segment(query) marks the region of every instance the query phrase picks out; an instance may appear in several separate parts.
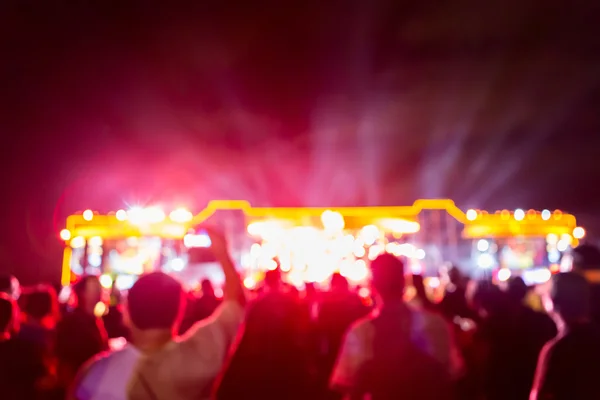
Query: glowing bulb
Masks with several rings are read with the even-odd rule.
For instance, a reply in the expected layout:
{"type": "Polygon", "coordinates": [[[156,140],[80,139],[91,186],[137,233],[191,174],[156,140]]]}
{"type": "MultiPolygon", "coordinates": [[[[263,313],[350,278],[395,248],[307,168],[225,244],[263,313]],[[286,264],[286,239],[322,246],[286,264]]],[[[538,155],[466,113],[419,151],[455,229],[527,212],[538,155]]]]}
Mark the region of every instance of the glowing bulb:
{"type": "Polygon", "coordinates": [[[478,214],[477,215],[477,211],[473,209],[469,209],[466,213],[466,216],[469,221],[472,221],[476,219],[478,214]]]}
{"type": "Polygon", "coordinates": [[[245,287],[250,290],[255,288],[256,287],[256,283],[255,279],[249,276],[250,277],[246,277],[243,282],[245,287]]]}
{"type": "Polygon", "coordinates": [[[99,318],[105,315],[107,309],[106,305],[102,302],[99,302],[95,305],[94,310],[94,315],[99,318]]]}
{"type": "Polygon", "coordinates": [[[503,268],[498,271],[498,275],[497,276],[499,281],[504,282],[508,280],[511,276],[511,272],[510,270],[506,268],[503,268]]]}
{"type": "Polygon", "coordinates": [[[335,212],[330,210],[327,210],[322,213],[321,220],[323,225],[326,230],[332,232],[339,232],[343,230],[345,225],[344,218],[339,212],[335,212]]]}
{"type": "Polygon", "coordinates": [[[551,217],[551,212],[549,210],[545,209],[541,212],[541,216],[543,220],[549,220],[551,217]]]}
{"type": "Polygon", "coordinates": [[[171,269],[174,271],[178,272],[182,271],[185,267],[185,263],[183,259],[179,258],[174,258],[176,259],[171,260],[170,265],[171,269]]]}
{"type": "Polygon", "coordinates": [[[83,212],[83,219],[87,221],[91,221],[93,219],[94,215],[93,211],[89,209],[88,209],[83,212]]]}
{"type": "Polygon", "coordinates": [[[477,247],[478,251],[483,252],[485,252],[489,250],[490,245],[488,241],[484,239],[480,239],[477,243],[477,247]]]}
{"type": "Polygon", "coordinates": [[[515,220],[520,221],[524,219],[525,218],[525,214],[524,210],[520,209],[516,209],[514,212],[514,216],[515,220]]]}
{"type": "Polygon", "coordinates": [[[103,241],[102,237],[98,236],[94,236],[89,239],[89,245],[93,247],[98,247],[102,246],[103,242],[103,241]]]}
{"type": "Polygon", "coordinates": [[[546,240],[548,244],[556,244],[558,240],[558,236],[555,234],[553,233],[551,233],[547,235],[546,240]]]}
{"type": "Polygon", "coordinates": [[[418,249],[416,252],[416,258],[420,260],[422,260],[424,259],[426,255],[425,250],[421,249],[418,249]]]}
{"type": "Polygon", "coordinates": [[[165,213],[158,207],[150,207],[144,210],[145,218],[146,222],[151,223],[158,223],[164,220],[165,218],[165,213]]]}
{"type": "Polygon", "coordinates": [[[379,230],[376,225],[368,225],[364,227],[363,227],[361,231],[361,235],[360,235],[363,242],[368,246],[373,245],[380,235],[379,230]]]}
{"type": "Polygon", "coordinates": [[[104,274],[99,277],[99,281],[102,287],[109,289],[111,288],[113,283],[113,279],[108,275],[104,274]]]}
{"type": "Polygon", "coordinates": [[[125,210],[121,209],[117,211],[115,215],[117,219],[117,220],[121,221],[125,221],[127,218],[127,213],[125,210]]]}
{"type": "Polygon", "coordinates": [[[178,208],[170,213],[169,216],[170,219],[175,222],[182,223],[188,222],[192,220],[193,219],[193,215],[191,212],[184,208],[178,208]]]}
{"type": "Polygon", "coordinates": [[[70,244],[73,249],[81,248],[85,247],[85,240],[83,237],[79,236],[72,239],[71,238],[70,244]]]}
{"type": "Polygon", "coordinates": [[[477,265],[481,268],[486,269],[491,268],[495,264],[494,259],[491,255],[487,253],[483,253],[478,256],[477,261],[477,265]]]}
{"type": "Polygon", "coordinates": [[[573,231],[573,237],[576,239],[581,239],[585,237],[586,232],[584,228],[582,227],[575,227],[573,231]]]}
{"type": "Polygon", "coordinates": [[[64,229],[60,231],[60,238],[65,241],[68,241],[71,237],[71,233],[68,229],[64,229]]]}
{"type": "Polygon", "coordinates": [[[558,241],[557,246],[558,251],[562,252],[566,251],[569,245],[568,241],[562,239],[558,241]]]}

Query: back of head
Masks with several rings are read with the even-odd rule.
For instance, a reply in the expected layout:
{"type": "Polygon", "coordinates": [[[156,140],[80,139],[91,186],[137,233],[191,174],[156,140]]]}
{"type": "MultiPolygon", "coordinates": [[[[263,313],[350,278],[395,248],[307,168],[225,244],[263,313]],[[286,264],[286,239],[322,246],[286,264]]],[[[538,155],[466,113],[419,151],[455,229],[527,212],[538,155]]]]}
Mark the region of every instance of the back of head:
{"type": "Polygon", "coordinates": [[[160,272],[153,272],[139,278],[129,291],[127,299],[127,306],[129,317],[135,328],[142,330],[157,329],[167,329],[171,330],[175,328],[181,317],[183,306],[184,293],[180,283],[172,277],[160,272]]]}
{"type": "Polygon", "coordinates": [[[462,273],[458,267],[454,265],[453,265],[449,268],[448,273],[448,277],[450,282],[456,286],[461,286],[463,282],[463,277],[462,273]]]}
{"type": "Polygon", "coordinates": [[[214,296],[214,289],[213,285],[211,281],[207,279],[203,279],[201,283],[201,288],[203,297],[204,296],[214,296]]]}
{"type": "Polygon", "coordinates": [[[269,288],[274,289],[279,287],[281,283],[281,272],[279,268],[274,269],[276,270],[270,270],[265,273],[264,284],[269,288]]]}
{"type": "Polygon", "coordinates": [[[380,254],[371,264],[372,276],[372,285],[385,302],[387,299],[402,298],[405,286],[404,263],[398,258],[388,253],[380,254]]]}
{"type": "Polygon", "coordinates": [[[528,288],[524,281],[521,277],[511,277],[508,282],[507,291],[510,300],[516,302],[520,302],[524,301],[527,295],[528,288]]]}
{"type": "Polygon", "coordinates": [[[12,325],[13,317],[16,311],[15,307],[14,300],[5,293],[0,293],[0,333],[4,334],[5,333],[9,332],[12,325]]]}
{"type": "Polygon", "coordinates": [[[339,273],[334,273],[331,278],[331,289],[335,291],[341,291],[348,290],[349,288],[349,284],[346,278],[344,277],[339,273]]]}
{"type": "Polygon", "coordinates": [[[591,305],[591,297],[590,286],[584,277],[577,273],[571,272],[556,274],[552,282],[551,296],[554,309],[566,321],[584,319],[589,316],[591,305]]]}
{"type": "Polygon", "coordinates": [[[598,247],[588,244],[584,244],[577,247],[572,251],[573,261],[573,265],[574,269],[583,271],[590,270],[600,270],[600,250],[598,247]]]}
{"type": "Polygon", "coordinates": [[[49,288],[43,287],[39,287],[29,294],[24,310],[27,315],[36,319],[41,319],[52,314],[55,310],[54,300],[52,293],[49,288]]]}
{"type": "Polygon", "coordinates": [[[78,281],[74,283],[72,289],[77,299],[78,305],[80,307],[84,306],[84,304],[90,306],[94,306],[97,302],[101,300],[101,286],[99,282],[99,277],[92,275],[83,275],[78,281]],[[94,304],[85,304],[89,302],[94,304]]]}

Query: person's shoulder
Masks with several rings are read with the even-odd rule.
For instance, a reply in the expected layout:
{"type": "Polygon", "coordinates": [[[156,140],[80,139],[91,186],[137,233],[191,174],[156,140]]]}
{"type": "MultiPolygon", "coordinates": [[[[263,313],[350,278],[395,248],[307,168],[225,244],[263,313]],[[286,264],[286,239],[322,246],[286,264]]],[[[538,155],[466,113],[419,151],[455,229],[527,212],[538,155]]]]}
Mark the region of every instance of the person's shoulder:
{"type": "Polygon", "coordinates": [[[374,328],[373,321],[376,316],[376,311],[366,316],[359,319],[352,323],[348,329],[346,334],[349,335],[351,334],[362,337],[368,335],[373,332],[374,328]]]}
{"type": "Polygon", "coordinates": [[[414,319],[417,319],[428,325],[443,326],[447,326],[448,324],[445,318],[439,313],[432,311],[426,309],[421,306],[417,305],[413,303],[408,303],[407,305],[410,312],[414,319]]]}

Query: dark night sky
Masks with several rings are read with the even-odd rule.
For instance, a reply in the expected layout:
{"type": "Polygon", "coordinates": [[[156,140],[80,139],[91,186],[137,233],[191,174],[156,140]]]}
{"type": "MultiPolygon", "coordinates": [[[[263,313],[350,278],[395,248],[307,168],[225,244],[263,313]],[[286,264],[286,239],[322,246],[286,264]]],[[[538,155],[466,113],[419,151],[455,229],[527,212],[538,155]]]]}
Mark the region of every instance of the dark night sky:
{"type": "Polygon", "coordinates": [[[597,2],[492,1],[458,0],[450,2],[344,1],[305,2],[243,2],[225,7],[224,2],[200,2],[197,6],[157,7],[148,2],[61,0],[3,2],[0,6],[1,156],[4,230],[0,236],[1,269],[9,269],[26,280],[58,277],[60,246],[56,236],[69,213],[87,208],[108,212],[134,202],[186,203],[199,210],[211,198],[245,198],[259,205],[344,205],[407,204],[420,197],[453,197],[462,208],[560,208],[580,214],[589,225],[597,224],[597,184],[600,180],[597,156],[600,146],[600,9],[597,2]]]}

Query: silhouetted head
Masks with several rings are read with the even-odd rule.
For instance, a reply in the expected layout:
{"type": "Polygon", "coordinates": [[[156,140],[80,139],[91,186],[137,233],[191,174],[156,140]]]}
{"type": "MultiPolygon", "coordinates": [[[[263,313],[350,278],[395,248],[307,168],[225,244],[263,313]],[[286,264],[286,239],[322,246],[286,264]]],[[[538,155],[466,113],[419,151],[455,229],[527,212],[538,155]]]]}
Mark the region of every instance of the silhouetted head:
{"type": "Polygon", "coordinates": [[[334,291],[345,291],[349,290],[349,284],[346,278],[344,277],[339,273],[334,273],[331,277],[331,290],[334,291]]]}
{"type": "Polygon", "coordinates": [[[211,281],[207,279],[203,279],[201,283],[201,285],[202,295],[207,296],[214,296],[215,294],[213,285],[211,281]]]}
{"type": "Polygon", "coordinates": [[[144,275],[139,278],[128,292],[127,301],[127,305],[128,317],[133,327],[141,331],[150,330],[163,330],[173,332],[177,329],[181,319],[184,306],[184,298],[185,294],[180,283],[172,277],[161,272],[154,272],[144,275]]]}
{"type": "Polygon", "coordinates": [[[590,314],[591,304],[591,293],[589,284],[583,276],[577,273],[571,272],[566,273],[561,273],[554,276],[552,282],[552,288],[550,292],[550,298],[551,302],[549,310],[558,314],[567,324],[588,318],[590,314]]]}
{"type": "Polygon", "coordinates": [[[73,286],[73,292],[77,299],[78,308],[89,310],[93,310],[96,304],[102,300],[102,287],[97,276],[89,275],[85,275],[78,280],[73,286]]]}
{"type": "Polygon", "coordinates": [[[280,287],[281,283],[281,272],[279,268],[274,269],[276,270],[270,270],[265,273],[265,275],[264,282],[267,288],[272,289],[277,289],[280,287]]]}
{"type": "Polygon", "coordinates": [[[52,287],[48,286],[39,286],[28,295],[24,310],[27,315],[37,320],[40,320],[46,317],[57,314],[58,310],[58,302],[56,293],[52,287]]]}
{"type": "Polygon", "coordinates": [[[414,274],[412,276],[412,282],[418,297],[423,298],[424,295],[426,298],[426,291],[424,283],[424,280],[422,275],[414,274]]]}
{"type": "Polygon", "coordinates": [[[463,282],[463,275],[459,268],[453,265],[449,268],[448,273],[448,277],[450,282],[456,286],[461,286],[463,282]]]}
{"type": "Polygon", "coordinates": [[[402,298],[405,286],[404,263],[398,258],[388,253],[380,254],[371,264],[372,276],[372,284],[374,288],[382,298],[384,302],[388,300],[400,299],[402,298]]]}
{"type": "Polygon", "coordinates": [[[529,288],[521,277],[511,277],[507,283],[507,293],[510,299],[515,302],[522,302],[525,300],[529,288]]]}
{"type": "Polygon", "coordinates": [[[598,247],[588,244],[584,244],[577,247],[572,251],[573,261],[573,269],[582,271],[591,270],[600,270],[600,250],[598,247]]]}

